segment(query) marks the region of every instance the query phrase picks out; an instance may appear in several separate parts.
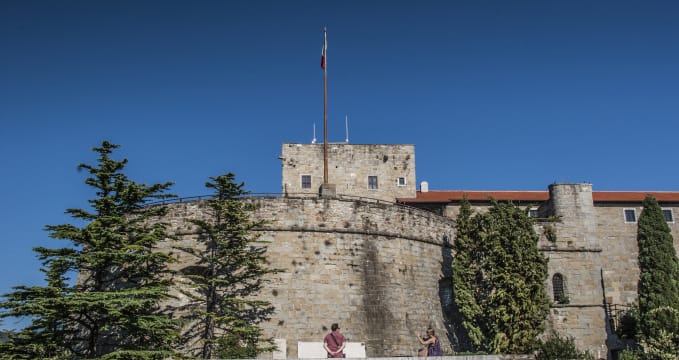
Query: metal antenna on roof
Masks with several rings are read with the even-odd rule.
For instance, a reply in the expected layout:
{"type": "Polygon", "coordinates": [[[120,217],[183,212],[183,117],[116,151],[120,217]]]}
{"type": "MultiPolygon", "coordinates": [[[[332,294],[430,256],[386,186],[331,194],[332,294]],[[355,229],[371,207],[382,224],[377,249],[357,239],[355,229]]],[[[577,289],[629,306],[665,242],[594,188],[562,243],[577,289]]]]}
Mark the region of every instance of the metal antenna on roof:
{"type": "Polygon", "coordinates": [[[345,124],[346,136],[345,143],[349,143],[348,120],[348,115],[345,115],[345,124]]]}
{"type": "Polygon", "coordinates": [[[316,141],[315,126],[315,122],[313,125],[313,137],[311,142],[312,144],[316,144],[317,140],[316,141]]]}

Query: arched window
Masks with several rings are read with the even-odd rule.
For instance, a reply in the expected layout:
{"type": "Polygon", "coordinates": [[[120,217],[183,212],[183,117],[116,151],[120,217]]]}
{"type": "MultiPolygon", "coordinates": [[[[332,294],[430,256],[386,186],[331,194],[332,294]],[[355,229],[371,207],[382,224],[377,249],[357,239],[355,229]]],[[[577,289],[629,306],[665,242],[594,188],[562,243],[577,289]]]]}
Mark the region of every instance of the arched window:
{"type": "Polygon", "coordinates": [[[554,301],[558,303],[564,304],[568,303],[568,298],[566,292],[565,283],[563,275],[559,273],[555,273],[552,278],[553,291],[554,301]]]}

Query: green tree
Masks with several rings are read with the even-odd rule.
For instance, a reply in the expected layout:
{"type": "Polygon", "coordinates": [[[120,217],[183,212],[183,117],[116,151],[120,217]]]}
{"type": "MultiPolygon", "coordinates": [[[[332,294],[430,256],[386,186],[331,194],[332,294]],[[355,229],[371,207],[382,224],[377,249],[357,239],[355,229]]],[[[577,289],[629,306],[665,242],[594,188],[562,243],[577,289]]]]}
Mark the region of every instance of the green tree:
{"type": "Polygon", "coordinates": [[[199,228],[199,241],[203,245],[196,248],[179,248],[194,256],[196,265],[183,269],[186,278],[190,280],[190,290],[184,292],[191,300],[187,307],[188,330],[184,333],[189,340],[200,339],[198,346],[188,351],[205,359],[217,357],[224,358],[253,358],[259,353],[273,350],[273,339],[264,337],[259,323],[268,319],[275,309],[269,302],[253,299],[261,291],[267,275],[281,271],[266,266],[266,246],[252,230],[262,226],[264,222],[251,220],[251,215],[255,208],[252,203],[242,201],[241,196],[248,194],[243,183],[236,183],[234,174],[228,173],[211,179],[205,186],[214,190],[214,197],[207,201],[208,219],[191,221],[199,228]]]}
{"type": "Polygon", "coordinates": [[[160,313],[160,303],[168,297],[167,263],[172,259],[165,253],[153,251],[154,245],[167,237],[164,224],[158,220],[167,212],[164,206],[149,206],[149,202],[174,196],[165,193],[172,183],[146,185],[132,181],[122,172],[127,163],[126,159],[118,161],[109,157],[118,146],[106,141],[92,150],[100,155],[96,165],[79,164],[78,169],[89,173],[85,183],[96,190],[96,197],[88,201],[92,209],[66,209],[78,225],[68,224],[46,226],[51,238],[70,241],[67,246],[60,248],[34,248],[42,262],[47,284],[43,286],[18,286],[0,302],[3,317],[28,317],[32,323],[9,340],[8,350],[17,357],[138,358],[164,358],[173,354],[173,347],[177,334],[177,326],[169,316],[160,313]],[[77,279],[72,282],[71,275],[77,273],[77,279]]]}
{"type": "Polygon", "coordinates": [[[454,259],[452,265],[453,295],[457,309],[458,317],[464,331],[457,336],[460,342],[458,351],[476,351],[474,344],[478,345],[483,343],[483,333],[475,321],[482,314],[482,310],[476,300],[479,290],[475,285],[476,281],[481,276],[480,265],[475,258],[477,247],[472,238],[472,218],[473,212],[469,203],[465,196],[461,204],[456,223],[456,236],[453,243],[454,259]]]}
{"type": "Polygon", "coordinates": [[[478,213],[468,218],[468,226],[462,221],[463,229],[456,235],[456,252],[454,262],[461,261],[459,265],[453,265],[458,275],[454,275],[454,281],[468,281],[468,284],[456,284],[455,301],[464,319],[463,324],[477,350],[493,353],[508,353],[515,354],[532,352],[537,344],[537,338],[544,330],[544,322],[549,310],[549,302],[544,286],[547,275],[547,260],[537,249],[538,237],[533,228],[533,221],[526,212],[510,203],[500,203],[493,200],[488,212],[478,213]]]}
{"type": "Polygon", "coordinates": [[[642,212],[639,218],[637,239],[638,243],[640,275],[638,290],[639,304],[639,321],[640,343],[647,344],[644,348],[645,356],[649,358],[649,347],[657,348],[654,344],[660,339],[668,340],[673,349],[674,353],[679,353],[679,337],[670,335],[679,333],[679,262],[677,258],[670,229],[665,220],[660,206],[655,198],[649,196],[644,199],[642,212]]]}
{"type": "Polygon", "coordinates": [[[5,295],[7,301],[0,303],[0,307],[7,309],[0,316],[33,316],[31,324],[24,329],[8,334],[8,341],[0,345],[0,353],[5,358],[29,359],[34,358],[58,358],[67,357],[72,353],[66,344],[69,333],[64,327],[66,323],[63,318],[64,307],[54,301],[62,296],[66,290],[68,279],[65,275],[69,267],[69,262],[62,259],[47,263],[48,269],[40,269],[46,273],[47,287],[35,286],[31,287],[19,286],[14,288],[15,292],[5,295]]]}

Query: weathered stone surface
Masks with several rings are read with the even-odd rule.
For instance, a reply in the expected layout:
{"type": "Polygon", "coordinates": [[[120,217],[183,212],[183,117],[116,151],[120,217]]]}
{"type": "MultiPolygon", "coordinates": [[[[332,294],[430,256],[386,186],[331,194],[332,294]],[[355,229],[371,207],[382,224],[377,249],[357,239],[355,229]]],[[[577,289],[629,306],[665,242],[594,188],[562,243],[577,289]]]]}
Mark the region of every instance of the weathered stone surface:
{"type": "MultiPolygon", "coordinates": [[[[323,144],[282,144],[283,192],[290,197],[250,199],[259,206],[255,217],[269,221],[260,231],[262,241],[267,241],[271,266],[286,269],[285,273],[272,276],[270,285],[261,296],[276,306],[277,312],[264,327],[268,335],[285,341],[288,345],[288,358],[295,358],[297,341],[321,341],[332,322],[339,322],[348,340],[365,343],[368,357],[413,355],[419,346],[413,334],[432,325],[449,350],[445,311],[451,302],[450,266],[453,255],[447,242],[454,238],[454,221],[460,204],[417,204],[440,215],[394,204],[395,198],[415,198],[416,192],[414,145],[371,145],[329,144],[329,180],[336,190],[335,196],[319,198],[319,188],[323,179],[323,144]],[[378,176],[378,189],[368,189],[368,176],[378,176]],[[301,175],[311,175],[311,188],[302,189],[301,175]]],[[[605,343],[612,335],[604,303],[622,305],[636,302],[638,275],[637,224],[624,222],[623,209],[635,209],[638,218],[641,212],[641,202],[593,202],[592,184],[554,184],[549,187],[549,201],[514,203],[521,206],[538,207],[541,220],[534,226],[540,237],[538,246],[549,259],[549,277],[545,284],[550,298],[554,300],[552,279],[556,273],[563,275],[568,304],[553,304],[547,323],[547,333],[554,331],[574,337],[578,346],[595,354],[606,354],[605,343]],[[553,240],[545,235],[549,227],[553,230],[553,240]]],[[[199,246],[195,228],[189,220],[205,217],[205,203],[197,201],[172,204],[167,219],[175,238],[162,244],[163,251],[171,252],[178,258],[177,269],[196,261],[186,254],[173,250],[173,246],[199,246]]],[[[679,225],[670,222],[675,248],[679,250],[679,225]]],[[[677,217],[679,203],[660,203],[677,217]]],[[[475,201],[474,211],[486,211],[490,202],[475,201]]],[[[187,300],[179,293],[174,306],[187,300]]]]}
{"type": "MultiPolygon", "coordinates": [[[[330,143],[328,147],[328,183],[336,185],[337,194],[349,195],[393,201],[397,198],[414,197],[416,191],[415,160],[414,145],[391,145],[330,143]],[[368,176],[377,176],[377,189],[368,189],[368,176]],[[398,178],[403,178],[405,183],[399,184],[398,178]]],[[[319,187],[323,182],[323,144],[283,144],[281,157],[282,163],[282,180],[283,192],[294,195],[305,194],[313,195],[318,194],[319,187]],[[301,179],[301,175],[311,175],[311,188],[303,189],[301,179]]]]}
{"type": "MultiPolygon", "coordinates": [[[[274,317],[263,326],[268,335],[286,340],[289,345],[301,341],[318,341],[323,339],[331,323],[338,322],[349,341],[365,343],[368,356],[412,355],[419,346],[414,334],[431,326],[437,330],[444,345],[449,348],[442,306],[451,298],[440,294],[448,294],[449,282],[441,281],[450,277],[451,252],[447,242],[451,238],[453,221],[418,209],[391,204],[333,199],[303,198],[256,198],[250,200],[257,205],[256,218],[269,221],[260,232],[260,240],[267,243],[270,266],[285,269],[284,273],[275,275],[261,298],[272,302],[276,309],[274,317]]],[[[195,228],[186,220],[205,217],[205,202],[171,204],[168,219],[177,238],[161,245],[168,252],[174,245],[201,246],[196,241],[195,228]]],[[[174,252],[179,258],[178,269],[192,261],[184,254],[174,252]]],[[[296,357],[296,349],[288,347],[288,357],[296,357]]],[[[175,304],[181,304],[182,297],[175,304]]]]}

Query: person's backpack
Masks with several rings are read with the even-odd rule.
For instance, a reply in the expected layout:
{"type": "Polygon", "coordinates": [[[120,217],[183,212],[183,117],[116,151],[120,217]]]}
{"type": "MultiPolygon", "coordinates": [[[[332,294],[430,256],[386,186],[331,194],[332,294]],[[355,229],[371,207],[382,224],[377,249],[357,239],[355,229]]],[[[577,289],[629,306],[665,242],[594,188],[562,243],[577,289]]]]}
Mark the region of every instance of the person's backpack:
{"type": "Polygon", "coordinates": [[[429,349],[428,357],[429,356],[442,356],[443,354],[439,340],[438,341],[438,337],[435,341],[435,342],[429,349]]]}

